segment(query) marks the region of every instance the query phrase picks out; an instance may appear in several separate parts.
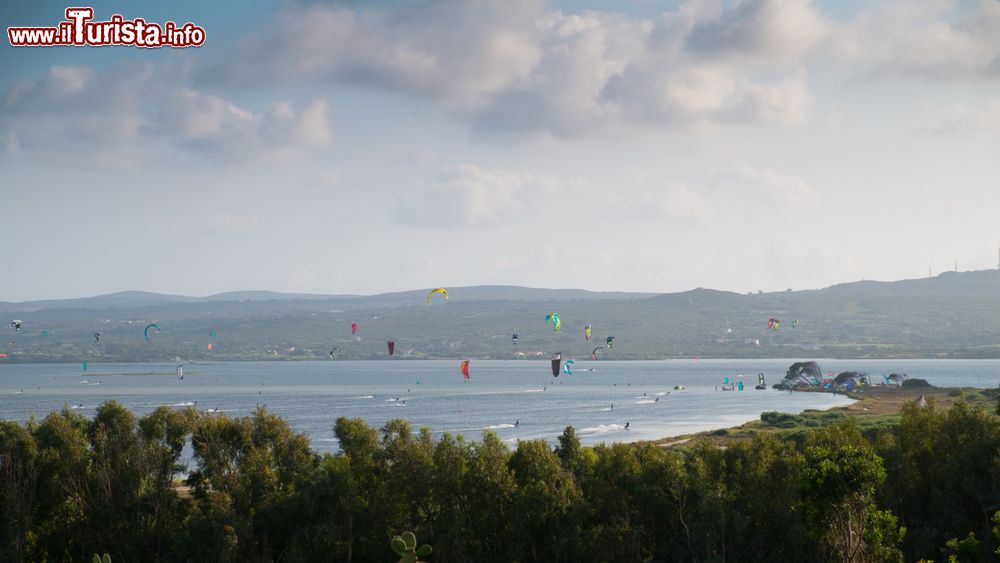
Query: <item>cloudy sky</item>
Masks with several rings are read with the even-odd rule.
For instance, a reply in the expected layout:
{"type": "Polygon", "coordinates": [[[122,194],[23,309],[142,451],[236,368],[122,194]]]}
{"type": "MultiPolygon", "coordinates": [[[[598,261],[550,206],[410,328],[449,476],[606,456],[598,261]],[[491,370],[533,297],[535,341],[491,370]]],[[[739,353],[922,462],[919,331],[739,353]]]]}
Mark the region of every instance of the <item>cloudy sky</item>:
{"type": "MultiPolygon", "coordinates": [[[[506,284],[603,290],[678,291],[700,286],[738,291],[817,288],[849,280],[915,278],[943,270],[996,268],[1000,225],[1000,2],[759,0],[683,2],[640,0],[413,0],[354,2],[252,0],[226,3],[182,0],[158,3],[92,2],[98,20],[119,12],[127,18],[195,23],[206,28],[207,43],[198,49],[76,48],[11,48],[4,39],[0,52],[0,219],[5,235],[0,300],[70,297],[133,289],[196,295],[244,289],[329,293],[370,293],[441,285],[506,284]]],[[[56,25],[67,4],[27,0],[0,4],[0,25],[56,25]]]]}

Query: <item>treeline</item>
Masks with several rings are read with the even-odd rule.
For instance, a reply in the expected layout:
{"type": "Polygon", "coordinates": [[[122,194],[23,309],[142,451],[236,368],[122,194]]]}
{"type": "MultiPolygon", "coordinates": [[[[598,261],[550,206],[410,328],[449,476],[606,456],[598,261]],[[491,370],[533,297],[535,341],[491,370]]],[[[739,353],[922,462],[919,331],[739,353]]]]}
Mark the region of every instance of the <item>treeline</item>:
{"type": "Polygon", "coordinates": [[[162,408],[139,419],[114,401],[101,406],[91,421],[67,409],[26,425],[0,421],[0,561],[81,561],[108,551],[115,561],[318,561],[387,562],[397,558],[389,546],[393,536],[408,529],[434,548],[430,561],[802,561],[913,561],[923,559],[985,561],[995,557],[994,515],[1000,507],[1000,416],[960,403],[946,410],[908,405],[897,428],[865,434],[850,422],[799,432],[785,439],[764,435],[722,448],[707,439],[681,451],[648,444],[618,444],[583,449],[572,428],[566,428],[554,449],[542,441],[521,441],[512,449],[490,431],[477,443],[446,434],[436,440],[426,428],[415,433],[407,421],[393,419],[378,431],[358,419],[338,418],[334,428],[343,453],[320,455],[282,419],[261,409],[245,419],[162,408]]]}

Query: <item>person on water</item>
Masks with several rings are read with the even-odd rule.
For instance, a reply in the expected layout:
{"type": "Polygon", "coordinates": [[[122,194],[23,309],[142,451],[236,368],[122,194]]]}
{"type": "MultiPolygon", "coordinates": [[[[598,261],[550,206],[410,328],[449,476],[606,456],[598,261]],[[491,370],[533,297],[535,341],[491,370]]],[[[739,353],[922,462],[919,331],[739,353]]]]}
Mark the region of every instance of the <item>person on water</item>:
{"type": "Polygon", "coordinates": [[[624,428],[627,430],[629,430],[630,424],[630,422],[626,422],[626,424],[624,428]]]}
{"type": "Polygon", "coordinates": [[[515,428],[519,427],[519,419],[516,419],[514,426],[515,428]]]}

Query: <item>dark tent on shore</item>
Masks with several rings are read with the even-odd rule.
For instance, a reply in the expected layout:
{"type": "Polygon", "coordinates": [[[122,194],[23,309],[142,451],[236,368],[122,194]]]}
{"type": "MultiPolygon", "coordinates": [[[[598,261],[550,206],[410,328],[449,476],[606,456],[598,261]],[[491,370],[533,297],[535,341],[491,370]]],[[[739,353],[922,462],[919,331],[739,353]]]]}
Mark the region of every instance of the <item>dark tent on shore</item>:
{"type": "Polygon", "coordinates": [[[891,373],[888,377],[889,381],[898,385],[902,383],[903,381],[907,379],[907,375],[903,373],[891,373]]]}
{"type": "Polygon", "coordinates": [[[833,381],[834,385],[847,385],[852,382],[856,383],[864,379],[866,374],[861,373],[854,371],[845,371],[837,375],[833,381]]]}

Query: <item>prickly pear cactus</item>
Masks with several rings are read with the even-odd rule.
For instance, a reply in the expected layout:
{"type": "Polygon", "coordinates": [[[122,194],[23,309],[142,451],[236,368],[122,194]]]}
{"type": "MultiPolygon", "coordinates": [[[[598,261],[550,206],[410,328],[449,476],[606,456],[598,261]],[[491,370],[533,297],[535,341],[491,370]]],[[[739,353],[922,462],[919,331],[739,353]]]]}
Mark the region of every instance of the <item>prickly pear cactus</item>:
{"type": "Polygon", "coordinates": [[[416,536],[411,532],[404,532],[403,534],[394,537],[391,543],[391,546],[394,552],[400,555],[399,563],[420,563],[419,558],[432,554],[432,550],[431,546],[425,544],[417,548],[417,543],[416,536]]]}

